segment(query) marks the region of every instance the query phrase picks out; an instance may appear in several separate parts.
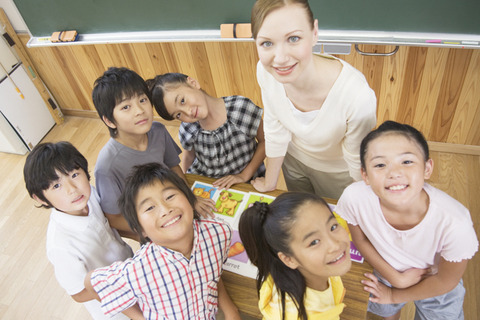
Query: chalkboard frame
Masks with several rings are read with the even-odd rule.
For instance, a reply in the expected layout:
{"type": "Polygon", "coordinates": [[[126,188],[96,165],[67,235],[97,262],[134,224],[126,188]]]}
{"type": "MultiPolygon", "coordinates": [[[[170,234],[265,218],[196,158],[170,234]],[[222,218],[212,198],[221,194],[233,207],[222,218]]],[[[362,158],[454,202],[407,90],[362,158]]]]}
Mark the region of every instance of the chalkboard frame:
{"type": "MultiPolygon", "coordinates": [[[[30,31],[32,37],[27,46],[37,46],[111,43],[193,41],[251,41],[251,39],[221,39],[220,34],[220,23],[244,23],[250,21],[250,11],[255,0],[204,0],[200,1],[186,0],[167,1],[163,0],[143,0],[139,1],[125,0],[42,0],[41,4],[36,0],[13,0],[30,31]],[[52,32],[73,29],[79,32],[79,39],[73,43],[50,43],[48,39],[52,32]]],[[[379,44],[480,48],[480,25],[477,18],[480,8],[480,0],[401,0],[396,2],[381,0],[310,0],[310,4],[319,23],[319,42],[330,43],[379,44]]]]}

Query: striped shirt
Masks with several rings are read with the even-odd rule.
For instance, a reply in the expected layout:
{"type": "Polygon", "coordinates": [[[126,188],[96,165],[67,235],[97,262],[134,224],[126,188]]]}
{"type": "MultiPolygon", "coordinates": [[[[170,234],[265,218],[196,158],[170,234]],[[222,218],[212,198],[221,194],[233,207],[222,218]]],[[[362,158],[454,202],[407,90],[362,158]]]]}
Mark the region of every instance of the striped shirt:
{"type": "Polygon", "coordinates": [[[112,316],[138,303],[146,319],[214,319],[217,311],[217,285],[223,268],[223,264],[226,260],[232,232],[231,227],[224,222],[212,220],[194,220],[194,238],[192,252],[189,260],[180,253],[150,242],[142,246],[133,257],[123,262],[117,262],[108,267],[96,269],[91,276],[91,283],[101,299],[102,310],[107,315],[112,316]]]}

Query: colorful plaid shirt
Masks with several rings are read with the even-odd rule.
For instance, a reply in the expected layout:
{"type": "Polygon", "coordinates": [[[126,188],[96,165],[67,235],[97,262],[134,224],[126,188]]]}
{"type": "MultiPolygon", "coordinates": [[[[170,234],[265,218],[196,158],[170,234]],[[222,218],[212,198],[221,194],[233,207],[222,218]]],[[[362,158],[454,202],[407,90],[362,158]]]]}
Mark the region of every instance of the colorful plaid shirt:
{"type": "Polygon", "coordinates": [[[91,276],[91,283],[101,299],[102,310],[107,315],[112,316],[138,303],[146,319],[214,319],[217,311],[217,286],[222,270],[223,264],[226,260],[232,232],[231,227],[224,222],[213,220],[194,220],[194,241],[190,259],[186,258],[180,253],[150,242],[142,246],[133,257],[123,262],[117,262],[108,267],[96,269],[91,276]]]}
{"type": "MultiPolygon", "coordinates": [[[[214,178],[219,178],[229,175],[240,173],[250,162],[257,148],[257,142],[256,137],[258,129],[262,121],[262,117],[263,109],[257,106],[248,98],[241,96],[229,96],[223,98],[225,104],[227,115],[227,121],[215,130],[205,130],[200,126],[199,122],[190,123],[182,122],[179,131],[179,138],[183,148],[186,150],[195,150],[195,159],[187,172],[214,178]]],[[[262,164],[257,170],[253,177],[264,176],[266,167],[262,164]]]]}

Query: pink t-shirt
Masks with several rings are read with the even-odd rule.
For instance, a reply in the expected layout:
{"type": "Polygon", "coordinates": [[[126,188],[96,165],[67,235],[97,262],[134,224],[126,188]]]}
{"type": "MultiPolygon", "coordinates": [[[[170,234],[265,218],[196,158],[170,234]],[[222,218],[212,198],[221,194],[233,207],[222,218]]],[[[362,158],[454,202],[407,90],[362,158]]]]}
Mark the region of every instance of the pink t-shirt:
{"type": "Polygon", "coordinates": [[[352,184],[346,188],[338,202],[335,211],[350,224],[359,226],[380,255],[394,268],[401,272],[412,267],[423,268],[437,266],[441,257],[448,261],[455,262],[472,258],[478,248],[478,241],[468,209],[459,202],[444,192],[425,183],[424,188],[430,198],[430,204],[424,219],[416,226],[408,230],[397,230],[386,221],[381,210],[379,199],[369,186],[361,181],[352,184]]]}

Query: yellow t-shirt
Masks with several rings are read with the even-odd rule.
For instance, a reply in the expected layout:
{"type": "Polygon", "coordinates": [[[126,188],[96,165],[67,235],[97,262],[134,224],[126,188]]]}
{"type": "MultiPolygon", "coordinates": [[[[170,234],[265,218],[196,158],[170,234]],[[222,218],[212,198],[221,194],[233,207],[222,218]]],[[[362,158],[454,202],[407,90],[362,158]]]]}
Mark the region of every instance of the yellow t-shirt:
{"type": "MultiPolygon", "coordinates": [[[[345,306],[342,302],[345,294],[345,290],[340,276],[328,278],[329,288],[324,291],[318,291],[307,287],[304,303],[307,314],[309,320],[338,320],[345,306]]],[[[271,276],[269,276],[263,284],[260,291],[259,308],[265,320],[282,319],[281,298],[271,276]]],[[[298,319],[297,308],[287,293],[285,300],[285,307],[286,311],[285,316],[285,320],[294,320],[298,319]]]]}

